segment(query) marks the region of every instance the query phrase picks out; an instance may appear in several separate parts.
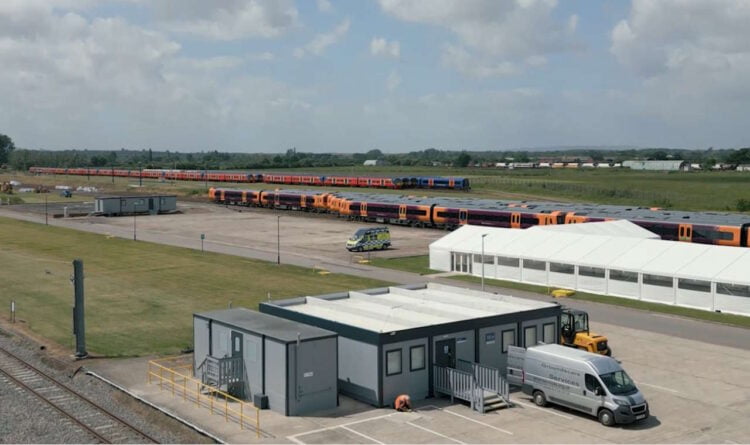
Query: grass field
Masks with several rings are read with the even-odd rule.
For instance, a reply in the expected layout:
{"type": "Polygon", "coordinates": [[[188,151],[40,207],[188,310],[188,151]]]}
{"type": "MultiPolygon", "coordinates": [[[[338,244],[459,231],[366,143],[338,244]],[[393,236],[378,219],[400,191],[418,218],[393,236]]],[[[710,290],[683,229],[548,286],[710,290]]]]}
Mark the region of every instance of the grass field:
{"type": "MultiPolygon", "coordinates": [[[[730,314],[725,314],[648,302],[575,291],[574,295],[567,298],[616,305],[654,312],[666,313],[691,318],[728,324],[742,327],[750,328],[750,317],[730,314]]],[[[429,259],[428,255],[386,259],[379,259],[378,263],[372,262],[376,266],[425,274],[438,272],[428,269],[429,259]]],[[[543,294],[548,294],[550,290],[555,288],[523,283],[485,278],[486,285],[509,289],[513,289],[543,294]]],[[[447,279],[476,283],[482,282],[480,277],[466,275],[454,275],[447,279]]]]}
{"type": "Polygon", "coordinates": [[[425,255],[418,256],[403,257],[389,258],[373,258],[371,261],[371,265],[378,267],[400,270],[424,275],[433,274],[439,272],[429,268],[429,256],[425,255]]]}
{"type": "Polygon", "coordinates": [[[84,259],[85,281],[87,346],[92,353],[109,356],[127,356],[151,354],[172,354],[192,344],[192,312],[225,308],[229,305],[256,308],[259,302],[266,300],[269,291],[273,299],[387,285],[377,280],[337,274],[322,276],[309,269],[199,251],[107,237],[100,235],[0,218],[0,281],[2,285],[0,307],[8,308],[11,300],[17,301],[17,319],[23,320],[32,331],[64,346],[72,346],[72,322],[73,288],[70,281],[73,258],[84,259]]]}
{"type": "MultiPolygon", "coordinates": [[[[275,172],[398,176],[403,175],[464,176],[471,179],[472,192],[419,190],[381,190],[377,192],[429,196],[454,196],[512,200],[550,200],[630,205],[688,210],[737,211],[738,200],[750,201],[750,172],[642,172],[625,169],[593,170],[545,169],[524,170],[468,169],[409,167],[340,167],[309,169],[276,169],[275,172]]],[[[133,178],[115,178],[115,184],[110,177],[38,176],[18,173],[0,175],[0,180],[16,179],[25,184],[68,185],[75,187],[82,185],[95,185],[105,191],[123,191],[139,184],[133,178]]],[[[204,196],[207,185],[246,188],[300,188],[310,190],[309,186],[296,186],[261,184],[221,184],[194,182],[162,182],[144,179],[142,192],[169,192],[184,196],[204,196]]],[[[359,188],[326,187],[326,190],[364,191],[359,188]]]]}

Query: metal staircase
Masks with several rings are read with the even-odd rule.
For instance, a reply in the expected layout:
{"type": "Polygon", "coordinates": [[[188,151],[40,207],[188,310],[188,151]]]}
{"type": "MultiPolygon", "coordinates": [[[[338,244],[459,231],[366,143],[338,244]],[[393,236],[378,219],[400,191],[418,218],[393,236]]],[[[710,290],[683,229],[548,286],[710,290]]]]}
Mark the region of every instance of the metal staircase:
{"type": "Polygon", "coordinates": [[[202,383],[228,392],[243,398],[244,394],[239,394],[244,386],[244,363],[242,357],[234,357],[219,358],[208,356],[198,367],[201,377],[202,383]]]}
{"type": "Polygon", "coordinates": [[[455,398],[469,402],[472,409],[483,413],[512,406],[508,382],[502,376],[499,369],[467,361],[458,360],[456,368],[434,365],[433,374],[434,391],[451,397],[452,403],[455,398]]]}

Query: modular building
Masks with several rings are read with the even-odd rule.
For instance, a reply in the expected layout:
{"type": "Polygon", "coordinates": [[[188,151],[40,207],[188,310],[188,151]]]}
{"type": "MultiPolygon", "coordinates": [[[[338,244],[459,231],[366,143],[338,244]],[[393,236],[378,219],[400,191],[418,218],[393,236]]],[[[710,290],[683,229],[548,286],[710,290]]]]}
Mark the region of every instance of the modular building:
{"type": "Polygon", "coordinates": [[[337,333],[243,308],[235,308],[194,314],[194,375],[205,383],[228,391],[241,398],[253,401],[258,407],[271,409],[288,416],[302,415],[337,407],[337,333]]]}
{"type": "Polygon", "coordinates": [[[690,171],[692,165],[688,162],[683,160],[629,160],[622,163],[622,167],[629,168],[633,170],[667,171],[690,171]]]}
{"type": "Polygon", "coordinates": [[[100,196],[95,198],[95,213],[108,216],[116,216],[138,214],[156,214],[173,212],[177,210],[177,197],[174,195],[135,195],[131,196],[100,196]]]}
{"type": "Polygon", "coordinates": [[[430,244],[430,269],[458,272],[489,278],[579,290],[592,293],[750,316],[750,249],[727,246],[665,241],[653,233],[625,220],[592,223],[538,226],[521,230],[466,225],[430,244]]]}
{"type": "Polygon", "coordinates": [[[338,366],[339,392],[375,406],[391,405],[399,394],[409,394],[415,401],[435,394],[436,375],[443,368],[455,369],[480,364],[488,369],[505,374],[508,346],[532,346],[539,342],[554,343],[558,342],[560,305],[430,283],[419,285],[383,288],[306,297],[263,303],[259,306],[262,312],[333,331],[338,334],[338,366]]]}

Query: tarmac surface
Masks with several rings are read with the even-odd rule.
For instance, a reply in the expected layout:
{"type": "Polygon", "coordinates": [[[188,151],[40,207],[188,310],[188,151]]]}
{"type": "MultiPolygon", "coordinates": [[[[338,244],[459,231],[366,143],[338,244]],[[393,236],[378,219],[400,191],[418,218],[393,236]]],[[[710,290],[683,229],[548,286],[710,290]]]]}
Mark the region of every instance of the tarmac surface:
{"type": "Polygon", "coordinates": [[[252,429],[240,429],[238,424],[226,421],[218,409],[212,416],[208,410],[182,399],[179,384],[173,396],[168,384],[161,389],[157,383],[148,384],[146,359],[96,360],[83,363],[87,368],[127,388],[135,394],[199,426],[222,440],[232,443],[292,443],[301,444],[324,443],[444,443],[453,444],[476,443],[743,443],[750,437],[750,427],[746,420],[750,414],[750,351],[712,345],[665,335],[595,322],[593,328],[608,335],[615,350],[615,356],[634,380],[649,402],[651,417],[643,422],[627,426],[604,427],[593,417],[552,405],[541,409],[520,391],[511,394],[515,406],[482,415],[459,403],[451,404],[448,398],[431,398],[416,403],[416,411],[409,413],[399,413],[387,408],[378,409],[342,396],[337,409],[303,417],[285,417],[268,409],[259,413],[262,436],[259,440],[252,429]]]}
{"type": "MultiPolygon", "coordinates": [[[[362,275],[398,284],[413,284],[433,281],[479,289],[479,284],[450,280],[443,274],[428,276],[359,264],[356,260],[363,255],[348,253],[343,246],[346,238],[364,224],[350,222],[329,215],[301,214],[296,212],[251,208],[226,207],[213,204],[188,202],[177,205],[182,214],[108,218],[104,217],[50,218],[49,224],[129,239],[133,239],[134,229],[138,240],[196,249],[201,249],[200,233],[207,235],[203,245],[204,250],[276,262],[278,254],[282,263],[353,275],[362,275]],[[277,223],[280,224],[281,244],[277,252],[277,223]]],[[[750,350],[750,330],[726,325],[604,304],[567,299],[564,305],[588,311],[591,319],[605,323],[724,346],[750,350]]],[[[387,256],[424,255],[428,250],[429,243],[443,236],[446,232],[440,230],[390,226],[395,249],[372,254],[387,256]]],[[[44,214],[38,213],[38,205],[0,206],[0,215],[23,220],[44,223],[44,214]]],[[[487,290],[509,295],[550,301],[548,296],[526,291],[487,286],[487,290]]]]}

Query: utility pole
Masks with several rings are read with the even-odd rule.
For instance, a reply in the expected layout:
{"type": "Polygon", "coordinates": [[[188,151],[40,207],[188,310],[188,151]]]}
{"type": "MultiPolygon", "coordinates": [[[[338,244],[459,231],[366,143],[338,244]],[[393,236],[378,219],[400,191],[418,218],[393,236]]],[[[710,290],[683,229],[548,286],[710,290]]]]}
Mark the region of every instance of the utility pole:
{"type": "Polygon", "coordinates": [[[277,264],[280,265],[280,215],[277,215],[277,264]]]}
{"type": "Polygon", "coordinates": [[[73,277],[74,291],[73,332],[76,338],[76,348],[75,357],[79,359],[89,356],[86,350],[85,339],[84,304],[84,286],[83,261],[79,259],[73,260],[74,273],[73,277]]]}

